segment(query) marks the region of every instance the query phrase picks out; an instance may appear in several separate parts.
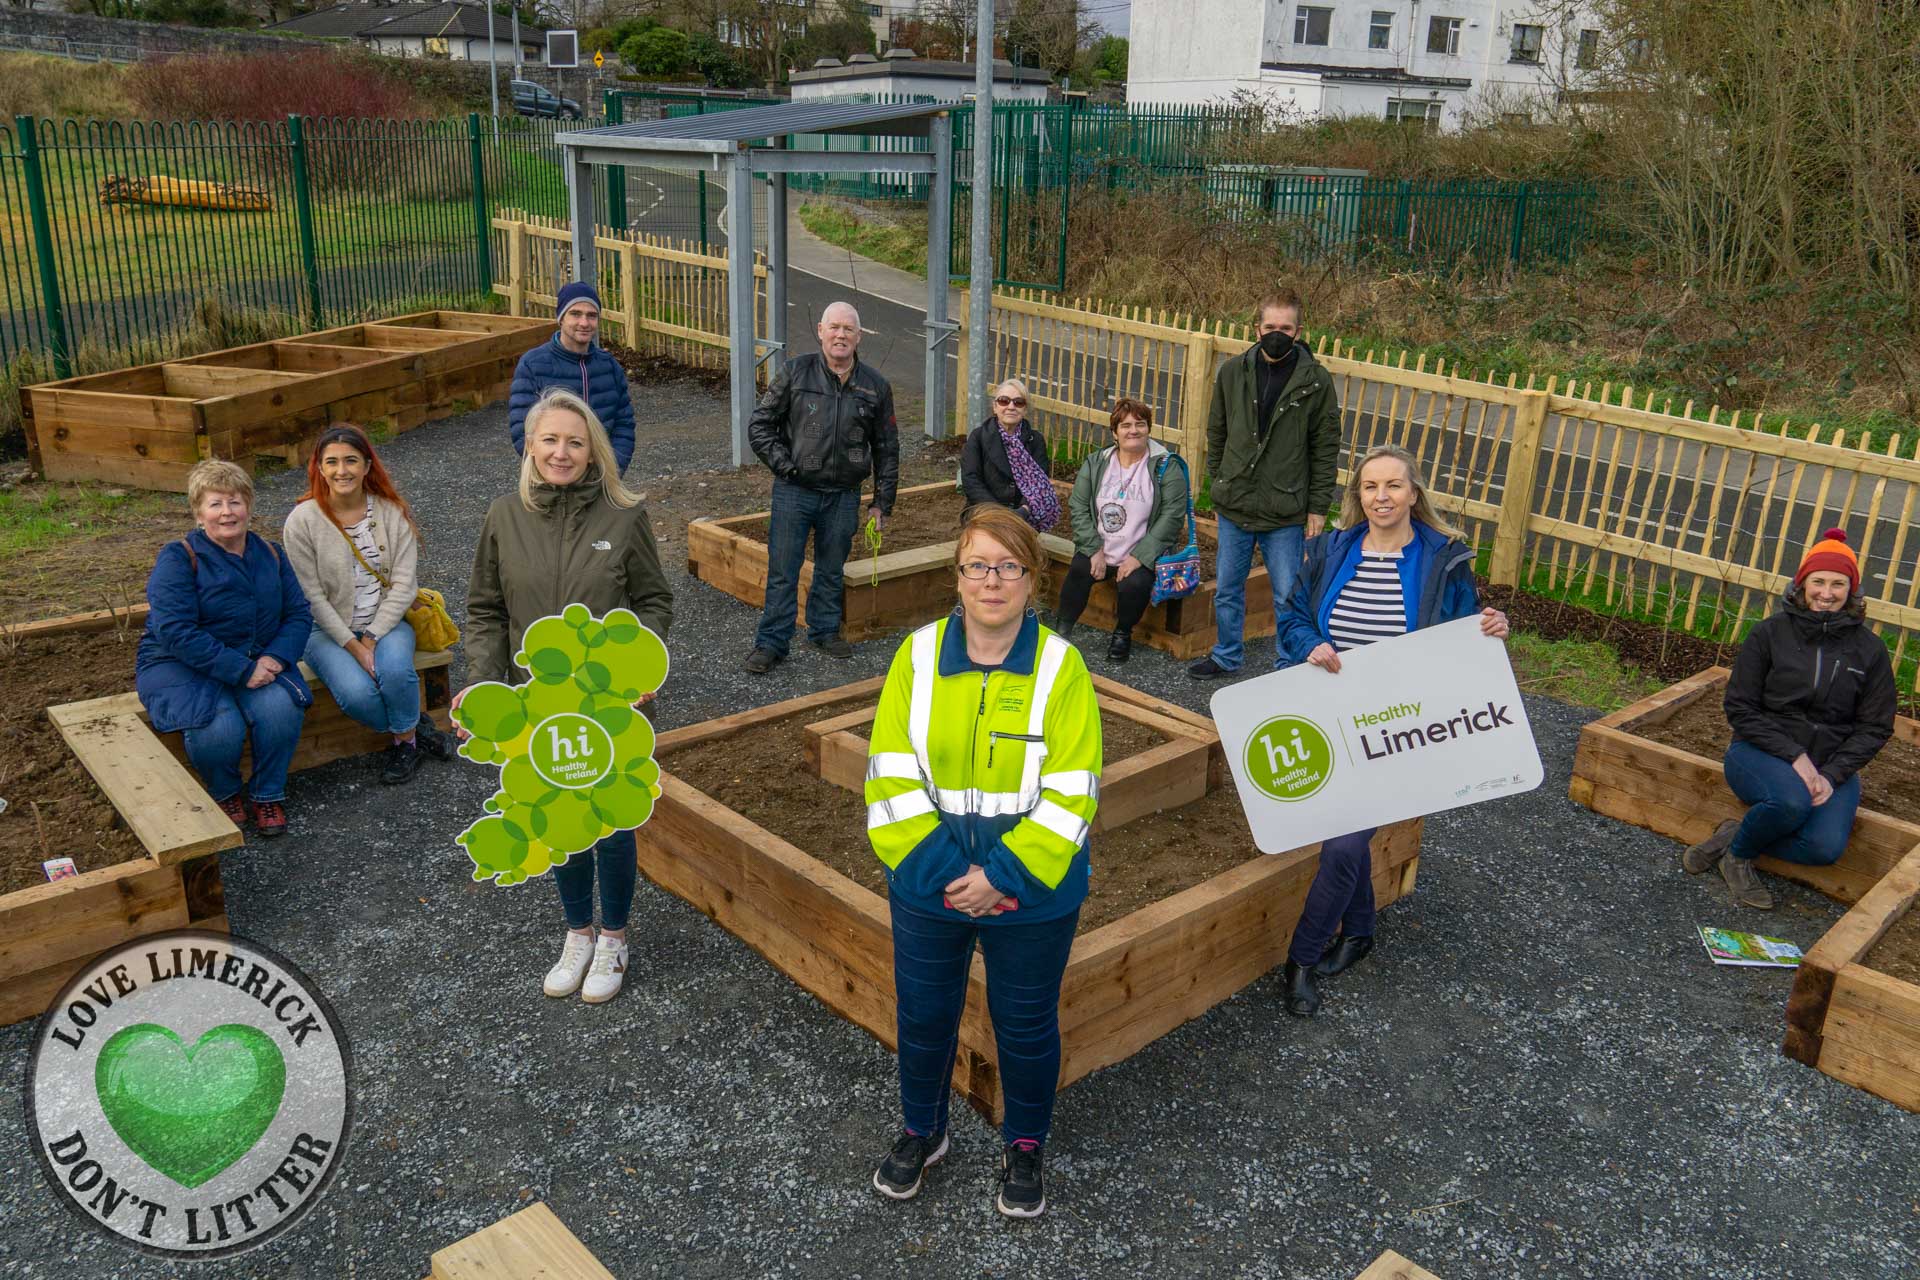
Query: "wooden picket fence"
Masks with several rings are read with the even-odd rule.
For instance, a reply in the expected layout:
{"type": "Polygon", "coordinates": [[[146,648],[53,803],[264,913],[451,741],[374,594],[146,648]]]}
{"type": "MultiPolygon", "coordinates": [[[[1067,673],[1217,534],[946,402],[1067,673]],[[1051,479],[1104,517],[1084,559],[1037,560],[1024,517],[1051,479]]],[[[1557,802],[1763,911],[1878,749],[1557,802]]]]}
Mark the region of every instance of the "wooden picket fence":
{"type": "MultiPolygon", "coordinates": [[[[695,244],[597,226],[595,235],[597,287],[610,337],[641,354],[664,357],[696,367],[726,370],[729,358],[728,260],[724,254],[701,253],[695,244]]],[[[506,297],[511,315],[553,315],[559,288],[573,277],[570,223],[506,209],[492,219],[493,292],[506,297]]],[[[767,272],[763,256],[755,255],[755,333],[763,337],[767,331],[767,272]]]]}
{"type": "MultiPolygon", "coordinates": [[[[1436,504],[1485,552],[1489,580],[1571,596],[1716,639],[1733,640],[1772,609],[1804,550],[1826,527],[1842,526],[1861,558],[1869,618],[1887,639],[1903,681],[1920,690],[1920,537],[1908,536],[1920,492],[1920,461],[1903,455],[1900,436],[1879,452],[1849,444],[1845,433],[1769,420],[1663,403],[1626,387],[1448,369],[1443,362],[1354,348],[1322,336],[1315,353],[1336,379],[1344,420],[1341,480],[1354,460],[1379,443],[1397,443],[1419,458],[1436,504]]],[[[1032,424],[1069,453],[1107,445],[1110,404],[1124,393],[1155,408],[1155,435],[1190,459],[1198,485],[1205,476],[1207,415],[1215,370],[1251,345],[1246,325],[1208,324],[1185,315],[1008,293],[993,296],[990,377],[1027,382],[1032,424]]],[[[967,429],[964,404],[956,404],[955,431],[967,429]]],[[[961,368],[973,336],[962,331],[961,368]]]]}

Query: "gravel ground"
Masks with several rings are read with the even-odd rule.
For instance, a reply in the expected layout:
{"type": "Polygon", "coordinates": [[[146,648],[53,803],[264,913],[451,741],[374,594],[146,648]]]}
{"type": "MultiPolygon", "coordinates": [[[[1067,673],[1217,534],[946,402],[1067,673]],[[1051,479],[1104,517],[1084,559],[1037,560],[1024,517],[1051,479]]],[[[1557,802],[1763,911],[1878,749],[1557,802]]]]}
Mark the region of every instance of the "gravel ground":
{"type": "MultiPolygon", "coordinates": [[[[430,763],[408,790],[383,790],[356,760],[295,776],[292,835],[223,857],[233,929],[277,948],[318,980],[346,1021],[357,1057],[357,1125],[342,1176],[299,1231],[258,1251],[189,1269],[131,1255],[78,1225],[41,1182],[15,1103],[0,1109],[0,1276],[417,1277],[432,1250],[543,1198],[617,1276],[1149,1276],[1350,1277],[1390,1247],[1445,1277],[1885,1277],[1920,1273],[1920,1119],[1779,1056],[1786,974],[1712,968],[1692,932],[1697,922],[1760,928],[1810,945],[1840,913],[1817,895],[1788,887],[1776,913],[1744,913],[1678,870],[1675,845],[1577,808],[1564,794],[1584,710],[1528,699],[1548,778],[1539,791],[1431,819],[1417,893],[1383,914],[1378,952],[1334,985],[1319,1019],[1287,1018],[1275,975],[1061,1096],[1049,1157],[1050,1214],[1035,1224],[1007,1224],[989,1207],[997,1137],[964,1107],[955,1108],[955,1151],[913,1204],[882,1203],[866,1183],[896,1124],[892,1057],[679,900],[641,883],[633,918],[634,970],[623,997],[598,1009],[538,994],[561,929],[551,888],[475,885],[453,838],[492,788],[485,769],[430,763]]],[[[684,575],[684,519],[739,510],[765,477],[727,473],[723,406],[691,382],[648,386],[636,397],[646,449],[628,479],[648,492],[676,595],[672,672],[657,718],[667,728],[884,671],[892,643],[865,643],[847,664],[796,646],[794,659],[757,684],[738,674],[755,613],[684,575]]],[[[427,530],[425,578],[461,606],[468,554],[488,501],[510,487],[513,464],[498,407],[402,435],[384,453],[427,530]]],[[[1208,694],[1162,654],[1141,649],[1125,678],[1200,711],[1208,694]]],[[[263,484],[261,509],[281,515],[301,485],[287,475],[263,484]]],[[[914,444],[908,476],[952,474],[944,451],[914,444]]],[[[31,1027],[0,1029],[0,1057],[24,1065],[31,1027]]]]}

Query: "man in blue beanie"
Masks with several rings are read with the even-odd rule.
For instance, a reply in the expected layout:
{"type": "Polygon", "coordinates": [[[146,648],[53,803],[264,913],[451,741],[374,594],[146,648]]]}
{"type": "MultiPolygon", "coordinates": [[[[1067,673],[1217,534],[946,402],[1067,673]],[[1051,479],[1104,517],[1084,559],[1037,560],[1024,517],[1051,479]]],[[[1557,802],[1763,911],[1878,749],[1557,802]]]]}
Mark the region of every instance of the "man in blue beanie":
{"type": "Polygon", "coordinates": [[[517,363],[509,399],[509,431],[516,454],[524,452],[524,418],[546,388],[557,385],[579,394],[589,404],[606,429],[619,466],[624,472],[634,450],[635,423],[626,373],[618,362],[596,342],[601,307],[597,292],[591,284],[571,281],[560,289],[557,301],[557,332],[546,344],[528,350],[517,363]]]}

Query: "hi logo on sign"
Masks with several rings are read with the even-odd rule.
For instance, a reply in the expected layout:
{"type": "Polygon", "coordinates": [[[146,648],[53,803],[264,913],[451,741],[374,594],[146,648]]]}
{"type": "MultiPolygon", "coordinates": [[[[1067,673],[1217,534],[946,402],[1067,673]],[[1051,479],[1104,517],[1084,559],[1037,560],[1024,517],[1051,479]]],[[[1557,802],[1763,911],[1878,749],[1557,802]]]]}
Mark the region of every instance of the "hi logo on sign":
{"type": "Polygon", "coordinates": [[[1334,757],[1328,737],[1311,721],[1294,715],[1270,718],[1256,728],[1244,747],[1243,758],[1247,777],[1260,792],[1276,800],[1286,802],[1304,800],[1319,792],[1333,773],[1334,757]]]}

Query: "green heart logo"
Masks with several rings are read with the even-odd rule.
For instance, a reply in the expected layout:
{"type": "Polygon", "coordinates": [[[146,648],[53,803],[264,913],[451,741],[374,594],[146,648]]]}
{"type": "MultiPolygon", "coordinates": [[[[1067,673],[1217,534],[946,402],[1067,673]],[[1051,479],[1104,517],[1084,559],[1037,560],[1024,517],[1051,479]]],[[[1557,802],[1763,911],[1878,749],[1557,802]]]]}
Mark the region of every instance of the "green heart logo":
{"type": "Polygon", "coordinates": [[[154,1023],[130,1025],[112,1036],[101,1049],[95,1072],[97,1096],[108,1123],[124,1143],[149,1166],[186,1188],[194,1189],[220,1173],[254,1147],[278,1113],[286,1085],[286,1065],[280,1050],[265,1033],[243,1024],[226,1024],[207,1031],[192,1048],[185,1045],[174,1031],[154,1023]]]}

